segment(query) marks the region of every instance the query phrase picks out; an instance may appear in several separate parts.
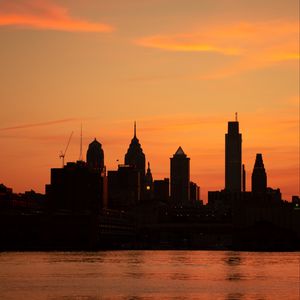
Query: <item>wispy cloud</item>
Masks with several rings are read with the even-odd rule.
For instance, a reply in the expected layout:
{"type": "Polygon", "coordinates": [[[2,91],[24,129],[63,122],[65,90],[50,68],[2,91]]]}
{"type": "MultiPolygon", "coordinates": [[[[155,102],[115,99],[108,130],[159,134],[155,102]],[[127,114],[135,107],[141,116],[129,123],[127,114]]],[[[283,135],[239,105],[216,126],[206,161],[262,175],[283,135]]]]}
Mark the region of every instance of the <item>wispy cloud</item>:
{"type": "Polygon", "coordinates": [[[272,21],[268,22],[259,22],[253,23],[245,22],[241,22],[229,24],[222,24],[211,26],[203,26],[200,30],[195,30],[191,33],[168,35],[157,35],[140,38],[134,42],[138,45],[167,51],[182,52],[203,52],[219,54],[229,56],[233,56],[234,60],[227,66],[217,72],[200,77],[202,79],[212,79],[234,75],[243,71],[265,67],[280,62],[295,60],[299,60],[299,26],[298,22],[286,21],[272,21]]]}
{"type": "Polygon", "coordinates": [[[31,128],[36,127],[48,126],[57,124],[71,122],[77,120],[74,118],[70,118],[68,119],[64,119],[51,121],[36,123],[32,123],[19,125],[8,127],[0,128],[0,131],[5,131],[14,130],[31,128]]]}
{"type": "Polygon", "coordinates": [[[15,1],[5,0],[0,2],[0,26],[14,26],[20,28],[32,28],[42,30],[53,30],[75,32],[110,32],[114,29],[111,25],[97,22],[92,22],[71,16],[68,9],[49,0],[23,0],[15,1]]]}
{"type": "Polygon", "coordinates": [[[220,46],[214,45],[213,43],[205,42],[206,41],[201,42],[201,38],[193,35],[185,35],[178,35],[167,37],[169,36],[163,36],[159,35],[142,38],[136,41],[137,44],[145,47],[156,48],[169,51],[192,52],[211,52],[220,53],[226,55],[236,55],[240,54],[240,49],[232,47],[220,46]]]}

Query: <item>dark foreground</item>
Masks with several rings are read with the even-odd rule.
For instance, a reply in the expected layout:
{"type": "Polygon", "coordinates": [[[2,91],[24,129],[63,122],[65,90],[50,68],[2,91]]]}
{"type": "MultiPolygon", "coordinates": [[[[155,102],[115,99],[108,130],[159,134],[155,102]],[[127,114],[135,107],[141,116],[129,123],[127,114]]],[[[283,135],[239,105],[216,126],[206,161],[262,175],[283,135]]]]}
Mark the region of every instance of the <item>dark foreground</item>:
{"type": "Polygon", "coordinates": [[[148,223],[138,222],[127,215],[110,211],[101,215],[87,214],[77,214],[18,213],[2,214],[0,218],[0,251],[42,251],[61,250],[68,251],[85,250],[90,251],[102,249],[106,250],[113,249],[166,249],[223,250],[266,251],[295,251],[300,250],[300,240],[296,233],[290,230],[284,229],[267,222],[257,223],[253,226],[244,227],[238,226],[233,222],[176,222],[148,223]]]}

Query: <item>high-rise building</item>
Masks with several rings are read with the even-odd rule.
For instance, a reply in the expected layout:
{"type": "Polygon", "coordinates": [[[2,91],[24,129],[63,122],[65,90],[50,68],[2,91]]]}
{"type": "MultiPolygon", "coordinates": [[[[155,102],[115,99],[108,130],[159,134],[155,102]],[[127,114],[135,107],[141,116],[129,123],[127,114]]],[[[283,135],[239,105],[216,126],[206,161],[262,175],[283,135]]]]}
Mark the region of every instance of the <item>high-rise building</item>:
{"type": "Polygon", "coordinates": [[[136,121],[134,124],[134,136],[132,139],[127,152],[125,155],[125,165],[128,165],[133,167],[138,171],[140,172],[141,178],[141,179],[144,178],[145,174],[145,154],[144,154],[138,139],[136,135],[136,121]]]}
{"type": "Polygon", "coordinates": [[[265,193],[267,190],[267,177],[263,161],[262,154],[258,153],[257,155],[256,153],[256,158],[254,167],[252,175],[252,192],[255,193],[265,193]]]}
{"type": "Polygon", "coordinates": [[[146,193],[146,188],[145,167],[145,154],[144,154],[136,134],[136,122],[134,122],[134,135],[132,139],[126,154],[125,155],[125,165],[130,166],[137,172],[138,172],[139,180],[140,191],[139,192],[141,201],[145,200],[147,198],[146,193]]]}
{"type": "Polygon", "coordinates": [[[242,178],[241,180],[242,170],[242,136],[239,132],[239,124],[237,120],[235,121],[228,122],[228,133],[225,134],[225,190],[232,192],[240,192],[241,190],[242,178]]]}
{"type": "Polygon", "coordinates": [[[171,177],[170,175],[171,183],[171,201],[175,204],[180,205],[189,203],[190,199],[190,157],[189,159],[180,146],[176,152],[170,160],[170,169],[171,177]]]}
{"type": "Polygon", "coordinates": [[[90,169],[97,170],[102,172],[104,169],[104,151],[103,151],[101,143],[97,142],[96,137],[93,142],[90,143],[88,148],[86,156],[87,160],[87,164],[90,169]]]}

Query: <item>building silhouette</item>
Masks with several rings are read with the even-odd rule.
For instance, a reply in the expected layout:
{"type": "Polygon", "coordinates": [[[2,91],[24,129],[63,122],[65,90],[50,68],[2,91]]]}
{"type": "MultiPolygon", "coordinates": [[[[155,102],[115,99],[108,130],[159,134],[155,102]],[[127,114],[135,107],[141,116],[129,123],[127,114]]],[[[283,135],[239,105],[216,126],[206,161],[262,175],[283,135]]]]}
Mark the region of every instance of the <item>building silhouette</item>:
{"type": "Polygon", "coordinates": [[[193,202],[194,203],[199,201],[200,199],[200,188],[196,183],[192,182],[190,182],[190,198],[191,202],[193,202]]]}
{"type": "Polygon", "coordinates": [[[141,201],[145,199],[146,197],[146,191],[145,172],[146,174],[145,167],[145,154],[144,154],[140,143],[136,133],[136,122],[134,122],[134,135],[132,139],[126,154],[125,155],[125,165],[130,166],[136,171],[139,173],[139,183],[140,189],[139,193],[140,197],[139,197],[141,201]]]}
{"type": "Polygon", "coordinates": [[[49,185],[46,185],[46,194],[50,210],[64,210],[79,213],[88,211],[96,213],[107,206],[107,183],[106,170],[104,162],[104,152],[101,144],[95,138],[93,142],[90,143],[86,154],[87,162],[80,160],[76,162],[69,162],[62,168],[51,168],[51,181],[49,185]]]}
{"type": "Polygon", "coordinates": [[[144,191],[145,196],[145,200],[149,200],[153,199],[153,178],[150,167],[150,163],[148,161],[148,166],[145,177],[145,193],[144,191]]]}
{"type": "Polygon", "coordinates": [[[126,210],[139,203],[141,199],[140,174],[140,172],[130,165],[119,165],[118,170],[114,171],[108,171],[108,207],[113,209],[122,210],[126,210]]]}
{"type": "Polygon", "coordinates": [[[96,137],[93,142],[90,143],[88,148],[86,156],[87,164],[90,169],[97,170],[101,172],[102,172],[105,170],[104,159],[104,151],[103,151],[101,143],[100,144],[96,139],[96,137]]]}
{"type": "Polygon", "coordinates": [[[252,192],[255,193],[265,193],[267,190],[267,175],[265,170],[263,161],[262,154],[258,153],[257,155],[256,153],[256,158],[253,171],[252,174],[252,192]]]}
{"type": "Polygon", "coordinates": [[[241,192],[241,188],[242,180],[241,176],[242,172],[242,136],[239,132],[239,123],[237,120],[235,121],[228,122],[228,131],[225,135],[225,190],[232,192],[241,192]]]}
{"type": "Polygon", "coordinates": [[[182,205],[190,203],[190,157],[189,159],[180,146],[176,152],[170,160],[170,170],[171,192],[171,200],[174,205],[182,205]]]}
{"type": "Polygon", "coordinates": [[[132,139],[126,154],[125,155],[125,165],[127,165],[131,166],[135,169],[140,172],[141,177],[144,178],[145,176],[145,154],[144,154],[136,134],[136,121],[134,124],[134,135],[132,139]]]}
{"type": "Polygon", "coordinates": [[[104,206],[104,180],[100,173],[90,169],[85,162],[81,161],[69,162],[62,168],[51,168],[51,181],[49,185],[46,185],[46,196],[50,210],[55,211],[63,210],[66,211],[79,213],[88,212],[92,212],[97,213],[104,206]]]}

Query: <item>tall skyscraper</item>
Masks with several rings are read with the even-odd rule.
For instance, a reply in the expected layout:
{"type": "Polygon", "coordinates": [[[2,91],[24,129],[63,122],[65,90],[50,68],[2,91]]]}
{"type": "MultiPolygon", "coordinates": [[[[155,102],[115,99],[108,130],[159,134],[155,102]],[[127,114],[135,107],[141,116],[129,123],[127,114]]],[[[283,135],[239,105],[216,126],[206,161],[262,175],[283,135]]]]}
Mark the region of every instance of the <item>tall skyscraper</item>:
{"type": "Polygon", "coordinates": [[[96,139],[96,137],[93,142],[90,143],[88,148],[86,156],[87,162],[89,168],[94,170],[103,171],[104,169],[104,151],[103,151],[101,143],[100,144],[96,139]]]}
{"type": "Polygon", "coordinates": [[[242,136],[239,132],[239,124],[236,117],[235,121],[228,122],[228,133],[225,134],[225,189],[231,192],[241,192],[241,188],[242,160],[242,136]]]}
{"type": "Polygon", "coordinates": [[[138,139],[136,135],[136,121],[134,124],[134,136],[132,139],[127,152],[125,155],[125,165],[128,165],[133,167],[138,171],[140,172],[142,182],[145,176],[145,154],[144,154],[138,139]]]}
{"type": "Polygon", "coordinates": [[[257,155],[256,153],[256,158],[254,167],[252,175],[252,192],[255,193],[263,193],[267,191],[267,177],[262,157],[262,154],[258,153],[257,155]]]}
{"type": "Polygon", "coordinates": [[[171,189],[171,199],[174,204],[180,205],[188,203],[190,200],[190,157],[189,159],[180,146],[171,159],[170,157],[171,189]]]}

